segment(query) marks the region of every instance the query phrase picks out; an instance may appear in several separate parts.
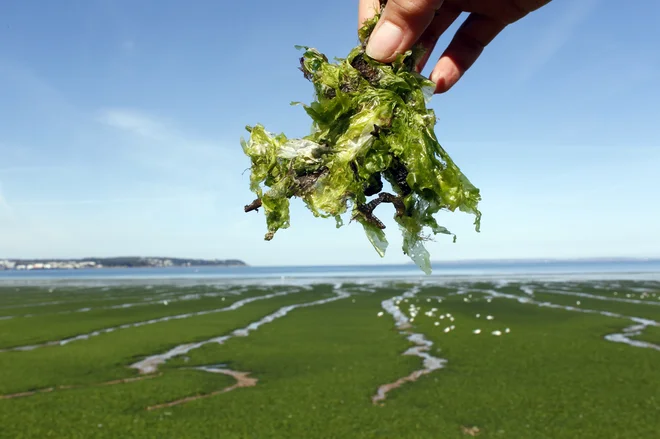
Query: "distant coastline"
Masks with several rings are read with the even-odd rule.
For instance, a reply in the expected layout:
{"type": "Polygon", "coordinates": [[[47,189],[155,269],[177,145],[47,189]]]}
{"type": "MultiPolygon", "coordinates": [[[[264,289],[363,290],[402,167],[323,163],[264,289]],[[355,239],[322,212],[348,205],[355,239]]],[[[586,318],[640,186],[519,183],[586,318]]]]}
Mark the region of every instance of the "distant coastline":
{"type": "MultiPolygon", "coordinates": [[[[132,268],[203,267],[230,267],[237,268],[250,266],[245,262],[237,259],[207,259],[160,257],[90,257],[74,259],[0,259],[0,271],[25,271],[99,269],[132,268]]],[[[534,258],[524,259],[518,258],[494,259],[437,260],[432,262],[432,266],[436,269],[450,269],[474,266],[491,267],[514,265],[527,266],[547,266],[570,264],[585,265],[606,263],[610,264],[643,263],[655,264],[660,263],[660,257],[588,257],[586,258],[534,258]]],[[[410,262],[389,264],[341,264],[289,265],[259,265],[260,268],[306,268],[327,267],[325,268],[355,267],[384,269],[388,267],[407,266],[413,267],[414,263],[410,262]]]]}
{"type": "Polygon", "coordinates": [[[25,271],[40,270],[75,270],[82,269],[127,268],[192,267],[242,267],[247,265],[244,261],[233,259],[224,260],[214,259],[202,259],[155,257],[109,257],[105,258],[89,257],[90,258],[70,259],[0,259],[0,271],[7,270],[25,271]]]}
{"type": "Polygon", "coordinates": [[[660,280],[660,260],[630,259],[625,260],[610,258],[606,261],[597,262],[592,259],[587,262],[565,261],[554,260],[549,262],[506,263],[494,261],[490,263],[477,263],[433,264],[433,274],[427,277],[416,265],[402,264],[360,265],[272,266],[191,266],[147,266],[131,268],[71,269],[0,270],[0,285],[7,284],[17,285],[30,284],[50,285],[54,282],[61,284],[85,284],[89,282],[99,285],[143,282],[148,284],[181,282],[194,284],[221,281],[270,282],[275,281],[280,284],[293,281],[312,282],[343,282],[349,279],[375,280],[392,279],[406,279],[418,281],[425,279],[467,279],[471,280],[486,279],[541,279],[554,280],[559,279],[647,279],[660,280]]]}

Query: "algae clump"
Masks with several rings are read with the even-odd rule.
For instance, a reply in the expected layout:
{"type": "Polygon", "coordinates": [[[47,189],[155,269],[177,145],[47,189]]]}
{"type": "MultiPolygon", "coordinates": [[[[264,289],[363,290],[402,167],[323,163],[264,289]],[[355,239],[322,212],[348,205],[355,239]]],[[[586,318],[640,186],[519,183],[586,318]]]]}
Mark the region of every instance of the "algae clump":
{"type": "Polygon", "coordinates": [[[291,139],[282,134],[269,133],[262,125],[248,126],[249,140],[241,139],[243,150],[251,161],[250,189],[257,195],[256,200],[244,207],[247,212],[263,207],[267,224],[266,240],[272,239],[277,231],[290,227],[290,199],[296,197],[301,199],[316,217],[335,217],[338,228],[343,224],[342,215],[350,210],[352,219],[362,225],[369,240],[379,254],[384,256],[388,243],[384,232],[385,226],[373,212],[380,203],[393,203],[396,212],[394,218],[403,235],[403,251],[428,275],[431,271],[430,256],[423,243],[432,236],[423,232],[428,228],[432,234],[453,234],[435,220],[434,215],[440,211],[460,211],[475,215],[474,227],[479,232],[481,213],[478,209],[480,192],[459,169],[439,143],[434,131],[437,116],[427,106],[434,92],[435,84],[415,71],[413,67],[422,54],[421,48],[414,48],[389,64],[380,63],[368,57],[364,51],[368,38],[379,18],[378,14],[359,30],[360,45],[351,50],[347,57],[330,62],[325,55],[313,48],[298,47],[305,52],[300,60],[302,73],[313,85],[316,99],[310,104],[292,103],[302,106],[313,121],[311,133],[300,139],[291,139]],[[391,192],[383,191],[383,180],[390,184],[391,192]]]}

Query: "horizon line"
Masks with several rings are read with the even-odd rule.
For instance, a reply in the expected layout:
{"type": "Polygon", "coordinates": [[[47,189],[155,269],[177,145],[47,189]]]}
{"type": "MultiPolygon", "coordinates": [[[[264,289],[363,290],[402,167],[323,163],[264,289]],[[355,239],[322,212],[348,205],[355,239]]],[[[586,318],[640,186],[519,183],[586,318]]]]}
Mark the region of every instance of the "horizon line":
{"type": "MultiPolygon", "coordinates": [[[[53,261],[82,261],[94,259],[111,259],[130,258],[153,259],[173,259],[197,261],[241,261],[245,266],[256,267],[315,267],[324,266],[328,267],[375,266],[389,266],[416,265],[411,261],[392,263],[354,263],[344,264],[330,263],[308,264],[261,264],[255,265],[238,258],[219,258],[156,256],[88,256],[84,257],[62,258],[22,258],[0,257],[0,261],[4,260],[11,261],[36,261],[40,262],[53,261]]],[[[642,256],[638,257],[614,256],[604,256],[602,257],[573,257],[565,258],[557,257],[501,258],[439,260],[431,261],[431,265],[453,265],[483,263],[528,263],[589,262],[660,262],[660,257],[642,256]]]]}

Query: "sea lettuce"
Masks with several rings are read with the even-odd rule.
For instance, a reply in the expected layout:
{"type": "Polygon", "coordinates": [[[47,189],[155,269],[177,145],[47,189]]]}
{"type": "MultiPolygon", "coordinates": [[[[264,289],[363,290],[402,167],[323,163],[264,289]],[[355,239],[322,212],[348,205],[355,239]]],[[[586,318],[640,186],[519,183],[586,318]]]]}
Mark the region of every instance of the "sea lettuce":
{"type": "Polygon", "coordinates": [[[392,203],[396,209],[395,219],[403,236],[403,251],[428,275],[431,271],[430,256],[423,243],[432,236],[423,232],[428,228],[433,235],[440,234],[453,235],[450,231],[437,223],[434,215],[440,211],[460,211],[475,215],[474,226],[479,231],[481,215],[478,207],[480,192],[459,169],[439,143],[434,131],[437,116],[427,106],[434,92],[434,83],[416,72],[413,67],[423,54],[417,47],[388,64],[379,63],[366,55],[364,49],[370,34],[379,18],[377,14],[359,30],[360,45],[351,50],[347,57],[330,62],[327,57],[314,48],[301,46],[300,71],[314,86],[315,100],[309,104],[293,103],[302,106],[313,122],[311,133],[302,139],[291,139],[282,134],[269,133],[262,125],[248,126],[249,140],[240,139],[244,152],[251,160],[250,188],[258,198],[244,208],[246,212],[264,208],[267,226],[266,240],[271,240],[277,231],[290,227],[290,198],[299,197],[316,217],[335,218],[338,227],[344,225],[342,215],[350,211],[352,220],[362,225],[368,239],[380,255],[384,256],[388,243],[384,232],[385,226],[373,212],[380,203],[392,203]],[[384,180],[391,188],[391,192],[383,191],[384,180]]]}

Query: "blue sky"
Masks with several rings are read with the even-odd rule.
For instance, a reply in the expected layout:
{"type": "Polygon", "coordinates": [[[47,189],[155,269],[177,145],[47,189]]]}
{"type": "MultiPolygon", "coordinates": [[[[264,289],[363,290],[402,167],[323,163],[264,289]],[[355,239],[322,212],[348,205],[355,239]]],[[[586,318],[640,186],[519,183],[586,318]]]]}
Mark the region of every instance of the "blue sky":
{"type": "MultiPolygon", "coordinates": [[[[241,208],[253,198],[248,189],[248,162],[239,144],[245,125],[261,122],[270,130],[293,136],[306,135],[310,124],[302,108],[289,106],[290,101],[310,101],[313,91],[298,70],[296,44],[314,46],[331,57],[344,55],[356,44],[357,4],[353,1],[236,2],[161,0],[63,0],[56,2],[25,0],[0,3],[0,257],[70,257],[122,255],[161,255],[216,258],[240,258],[255,265],[407,262],[394,221],[386,221],[390,247],[384,260],[375,253],[357,223],[336,229],[332,220],[314,219],[298,199],[293,204],[291,229],[280,231],[272,242],[264,242],[265,222],[262,214],[245,215],[241,208]]],[[[660,159],[660,50],[660,2],[558,1],[503,31],[453,91],[434,98],[431,105],[438,115],[437,136],[458,164],[482,192],[483,232],[473,232],[471,217],[460,213],[439,215],[439,220],[459,235],[456,245],[441,236],[428,246],[434,260],[543,257],[660,256],[660,204],[658,198],[660,159]]]]}

